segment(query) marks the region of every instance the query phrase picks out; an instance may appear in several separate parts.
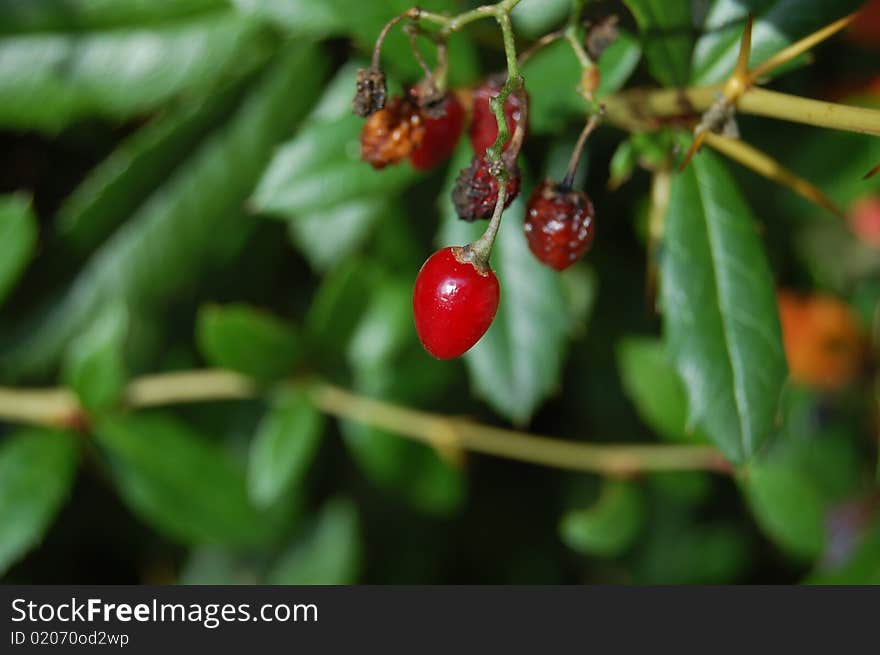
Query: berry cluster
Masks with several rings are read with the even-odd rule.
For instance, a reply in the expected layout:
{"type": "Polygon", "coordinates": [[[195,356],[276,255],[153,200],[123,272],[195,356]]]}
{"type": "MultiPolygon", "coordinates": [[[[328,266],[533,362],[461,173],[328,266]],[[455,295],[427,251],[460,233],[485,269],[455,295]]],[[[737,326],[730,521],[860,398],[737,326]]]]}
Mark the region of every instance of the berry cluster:
{"type": "MultiPolygon", "coordinates": [[[[482,237],[468,246],[444,248],[431,256],[419,271],[414,288],[413,307],[416,331],[427,352],[440,359],[456,358],[471,348],[489,328],[497,311],[500,293],[499,281],[487,263],[503,212],[521,192],[521,175],[517,160],[528,131],[528,96],[521,84],[511,84],[501,76],[492,76],[471,91],[469,137],[474,153],[470,165],[459,173],[451,196],[458,216],[468,222],[489,218],[489,226],[482,237]],[[493,106],[496,98],[504,98],[503,113],[507,136],[498,153],[500,110],[497,118],[493,106]]],[[[449,157],[464,130],[467,115],[456,92],[443,89],[428,70],[423,81],[386,101],[385,76],[374,62],[373,67],[359,71],[353,111],[366,118],[361,135],[361,157],[377,170],[407,160],[418,170],[431,170],[449,157]]],[[[589,122],[575,148],[566,177],[560,184],[546,179],[534,191],[528,200],[523,228],[531,252],[542,263],[561,272],[585,255],[594,237],[594,208],[587,194],[572,190],[572,178],[587,136],[595,125],[595,118],[589,122]]]]}

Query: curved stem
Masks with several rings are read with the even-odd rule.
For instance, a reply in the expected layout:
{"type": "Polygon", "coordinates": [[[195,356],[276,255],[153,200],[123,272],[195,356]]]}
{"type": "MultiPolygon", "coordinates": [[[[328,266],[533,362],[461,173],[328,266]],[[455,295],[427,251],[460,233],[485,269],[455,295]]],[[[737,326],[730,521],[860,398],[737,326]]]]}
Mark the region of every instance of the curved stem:
{"type": "MultiPolygon", "coordinates": [[[[598,444],[540,436],[481,424],[462,418],[445,416],[407,408],[359,395],[323,381],[311,381],[305,387],[314,405],[326,414],[367,424],[442,449],[461,449],[551,467],[575,471],[624,476],[653,471],[700,470],[729,474],[734,470],[715,447],[653,444],[598,444]]],[[[124,403],[128,410],[181,403],[254,398],[260,393],[259,388],[251,379],[221,368],[158,374],[135,379],[127,386],[124,403]]],[[[85,412],[72,392],[61,389],[20,390],[0,387],[0,418],[16,422],[50,426],[87,424],[85,412]]]]}
{"type": "Polygon", "coordinates": [[[592,115],[583,128],[579,136],[570,158],[564,179],[558,187],[568,192],[572,187],[577,169],[584,146],[589,136],[596,128],[604,114],[604,108],[601,106],[599,112],[592,115]]]}

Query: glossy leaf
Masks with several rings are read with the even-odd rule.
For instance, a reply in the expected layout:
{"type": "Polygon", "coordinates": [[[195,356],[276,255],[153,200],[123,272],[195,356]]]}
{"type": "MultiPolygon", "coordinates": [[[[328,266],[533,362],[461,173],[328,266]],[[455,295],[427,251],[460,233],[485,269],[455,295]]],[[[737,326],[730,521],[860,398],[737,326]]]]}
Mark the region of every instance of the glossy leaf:
{"type": "Polygon", "coordinates": [[[742,462],[750,458],[771,435],[786,369],[773,282],[751,212],[740,195],[732,178],[714,155],[705,151],[691,163],[687,170],[674,178],[668,210],[661,262],[661,292],[667,348],[687,388],[691,422],[700,425],[731,461],[742,462]]]}
{"type": "Polygon", "coordinates": [[[13,434],[0,441],[0,541],[0,574],[4,573],[20,558],[41,541],[70,491],[77,464],[77,437],[73,434],[45,429],[28,429],[13,434]]]}
{"type": "Polygon", "coordinates": [[[770,463],[751,466],[741,484],[755,519],[766,533],[783,548],[793,556],[809,560],[814,559],[821,553],[825,543],[824,502],[812,481],[799,468],[783,463],[770,463]]]}
{"type": "Polygon", "coordinates": [[[714,0],[705,18],[702,36],[698,39],[694,48],[691,81],[696,84],[710,84],[722,82],[731,74],[739,51],[739,46],[745,22],[749,13],[753,16],[750,65],[754,67],[788,45],[856,9],[862,2],[858,0],[753,0],[744,3],[739,0],[714,0]]]}
{"type": "Polygon", "coordinates": [[[151,110],[183,92],[198,93],[212,88],[228,71],[252,65],[261,45],[271,41],[255,22],[246,21],[232,12],[222,12],[188,21],[177,22],[154,29],[131,28],[75,34],[45,32],[9,35],[0,38],[0,94],[5,100],[0,106],[0,125],[16,129],[36,129],[54,132],[87,115],[121,119],[151,110]]]}
{"type": "MultiPolygon", "coordinates": [[[[517,424],[525,424],[540,405],[556,388],[560,380],[563,359],[569,340],[568,307],[559,274],[538,262],[529,250],[521,228],[525,202],[520,197],[506,210],[503,224],[494,247],[491,264],[502,285],[500,304],[494,322],[482,339],[464,356],[474,392],[486,400],[496,411],[517,424]]],[[[439,245],[464,245],[476,238],[486,226],[482,223],[470,224],[458,219],[449,197],[455,175],[470,156],[462,146],[454,159],[446,189],[439,200],[443,221],[437,240],[439,245]]]]}
{"type": "Polygon", "coordinates": [[[625,0],[625,3],[635,17],[640,29],[643,49],[650,73],[662,84],[669,86],[683,86],[689,79],[691,53],[694,43],[694,31],[689,2],[670,2],[662,0],[625,0]]]}
{"type": "Polygon", "coordinates": [[[357,507],[348,498],[336,498],[327,502],[321,509],[314,522],[292,545],[270,571],[267,583],[280,585],[343,585],[357,582],[361,557],[360,531],[357,507]]]}
{"type": "Polygon", "coordinates": [[[302,345],[300,337],[293,326],[270,314],[245,305],[208,305],[200,310],[197,323],[197,340],[201,353],[211,365],[230,369],[261,380],[271,380],[291,374],[302,355],[302,345]]]}
{"type": "Polygon", "coordinates": [[[326,62],[313,47],[296,47],[277,60],[255,87],[225,126],[201,144],[166,183],[151,194],[126,223],[107,240],[82,269],[66,293],[35,329],[28,330],[12,355],[3,364],[15,374],[48,368],[73,336],[88,323],[102,305],[121,297],[141,312],[157,312],[201,276],[238,252],[253,229],[254,220],[243,213],[242,207],[278,139],[288,134],[310,105],[326,62]]]}
{"type": "Polygon", "coordinates": [[[683,383],[667,355],[666,349],[662,341],[650,338],[628,337],[620,341],[617,348],[618,368],[624,388],[643,421],[665,439],[680,442],[705,442],[706,438],[701,432],[687,427],[687,399],[683,383]]]}
{"type": "Polygon", "coordinates": [[[559,528],[561,539],[571,548],[585,555],[594,555],[602,557],[611,557],[618,556],[632,545],[643,525],[645,511],[641,491],[634,483],[612,480],[604,482],[601,494],[595,505],[583,510],[569,511],[562,517],[559,528]]]}
{"type": "Polygon", "coordinates": [[[251,443],[248,465],[248,486],[251,499],[257,506],[266,507],[276,501],[287,489],[300,487],[316,454],[324,426],[324,417],[312,404],[301,389],[288,388],[273,401],[273,406],[261,421],[251,443]]]}
{"type": "Polygon", "coordinates": [[[129,315],[123,304],[112,304],[105,309],[85,332],[75,338],[67,351],[63,376],[69,385],[77,394],[83,405],[90,410],[99,410],[110,406],[120,398],[126,381],[126,369],[123,352],[128,328],[129,315]]]}
{"type": "MultiPolygon", "coordinates": [[[[448,383],[449,368],[429,358],[418,343],[412,323],[411,285],[387,279],[373,290],[371,301],[349,343],[348,360],[355,373],[354,387],[368,397],[414,406],[431,399],[448,383]]],[[[448,514],[457,510],[464,499],[465,482],[460,472],[445,462],[429,447],[376,428],[345,420],[341,425],[347,447],[367,477],[375,483],[399,495],[407,502],[423,512],[435,514],[448,514]]]]}
{"type": "Polygon", "coordinates": [[[19,195],[0,196],[0,305],[10,292],[32,257],[37,244],[38,226],[29,200],[19,195]]]}
{"type": "Polygon", "coordinates": [[[227,456],[213,443],[170,415],[152,414],[133,414],[128,416],[108,417],[101,420],[94,427],[97,443],[110,455],[110,470],[119,492],[132,511],[161,532],[178,541],[191,544],[251,544],[259,542],[273,527],[268,515],[260,514],[249,501],[244,476],[227,456]]]}

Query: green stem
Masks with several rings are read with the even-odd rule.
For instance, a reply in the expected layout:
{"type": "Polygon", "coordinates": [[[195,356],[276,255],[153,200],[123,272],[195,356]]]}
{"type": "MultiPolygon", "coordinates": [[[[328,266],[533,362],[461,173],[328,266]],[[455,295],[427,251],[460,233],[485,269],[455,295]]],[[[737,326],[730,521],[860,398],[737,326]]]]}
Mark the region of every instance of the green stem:
{"type": "MultiPolygon", "coordinates": [[[[326,414],[383,429],[402,437],[425,443],[438,449],[461,449],[560,469],[609,475],[628,476],[651,471],[702,470],[730,475],[733,469],[717,450],[710,446],[683,446],[658,444],[592,443],[541,436],[488,426],[464,419],[420,411],[369,398],[318,380],[306,383],[305,387],[314,405],[326,414]]],[[[130,381],[124,396],[126,409],[133,410],[141,408],[190,402],[256,398],[262,391],[250,378],[220,368],[157,374],[130,381]]],[[[74,394],[66,389],[14,389],[0,387],[0,418],[13,422],[46,426],[88,426],[87,415],[74,394]]]]}

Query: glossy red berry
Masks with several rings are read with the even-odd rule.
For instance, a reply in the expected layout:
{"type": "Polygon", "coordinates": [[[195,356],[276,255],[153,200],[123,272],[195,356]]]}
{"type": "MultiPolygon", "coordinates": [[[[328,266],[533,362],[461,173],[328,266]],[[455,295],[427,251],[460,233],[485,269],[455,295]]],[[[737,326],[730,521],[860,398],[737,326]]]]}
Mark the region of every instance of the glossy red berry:
{"type": "Polygon", "coordinates": [[[524,229],[530,250],[539,261],[559,271],[564,270],[583,256],[591,245],[594,237],[594,207],[586,194],[564,188],[550,180],[545,180],[533,193],[528,201],[524,229]]]}
{"type": "MultiPolygon", "coordinates": [[[[498,197],[499,186],[497,180],[490,171],[489,162],[483,157],[473,157],[469,167],[461,170],[452,193],[453,203],[460,218],[470,222],[479,219],[487,219],[492,216],[498,197]]],[[[506,187],[505,208],[509,206],[518,195],[520,190],[521,176],[519,169],[514,164],[508,171],[509,178],[506,187]]]]}
{"type": "MultiPolygon", "coordinates": [[[[471,124],[469,134],[473,149],[477,156],[483,156],[487,148],[493,145],[498,135],[498,126],[495,116],[490,107],[490,99],[500,93],[504,80],[492,77],[473,91],[473,104],[471,124]]],[[[509,95],[505,103],[505,115],[509,132],[512,136],[520,119],[525,105],[528,101],[527,94],[523,91],[519,93],[513,93],[509,95]]]]}
{"type": "Polygon", "coordinates": [[[415,326],[420,340],[427,352],[439,359],[455,358],[465,353],[482,337],[492,323],[498,307],[500,292],[498,280],[491,270],[481,271],[472,263],[460,259],[463,249],[448,247],[433,254],[422,267],[417,277],[413,294],[413,307],[415,326]]]}
{"type": "Polygon", "coordinates": [[[420,142],[416,143],[410,155],[410,161],[413,167],[419,170],[430,170],[447,159],[453,151],[463,130],[464,124],[464,110],[454,93],[447,93],[444,98],[429,111],[423,111],[424,132],[420,142]]]}

